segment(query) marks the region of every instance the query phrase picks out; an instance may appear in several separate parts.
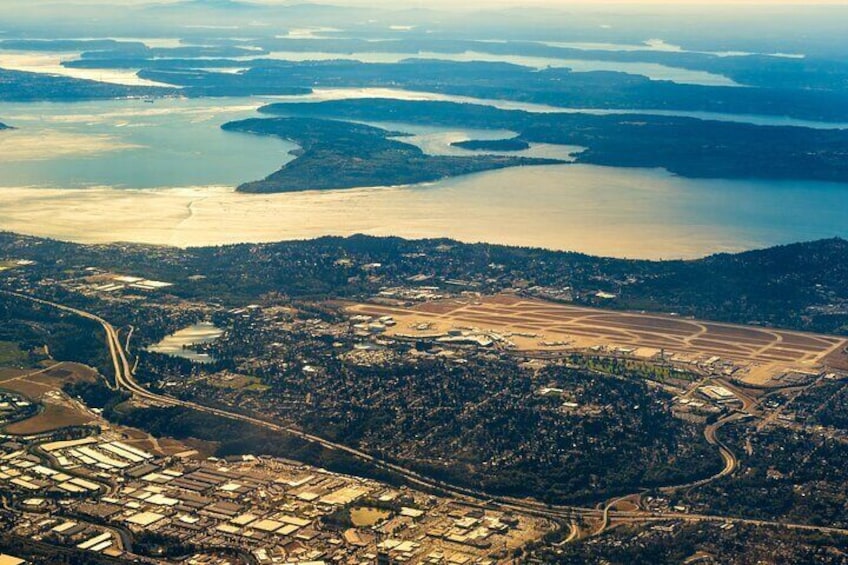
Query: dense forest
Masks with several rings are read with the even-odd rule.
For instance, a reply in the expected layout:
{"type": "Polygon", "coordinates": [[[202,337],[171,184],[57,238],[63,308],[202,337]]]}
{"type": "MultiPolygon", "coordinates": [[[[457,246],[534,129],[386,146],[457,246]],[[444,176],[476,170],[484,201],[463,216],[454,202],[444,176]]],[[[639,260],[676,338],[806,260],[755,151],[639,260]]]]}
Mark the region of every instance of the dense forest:
{"type": "MultiPolygon", "coordinates": [[[[745,69],[738,70],[752,76],[760,73],[759,81],[770,86],[742,88],[730,86],[708,86],[652,80],[644,76],[608,71],[574,72],[567,68],[538,69],[501,62],[458,62],[439,60],[406,60],[395,63],[366,63],[348,60],[299,62],[261,59],[250,62],[251,68],[237,75],[239,81],[232,80],[233,74],[213,70],[198,70],[191,58],[179,62],[154,60],[141,62],[135,59],[120,59],[116,61],[82,62],[89,66],[98,64],[127,68],[143,66],[140,77],[184,86],[190,91],[216,88],[222,85],[229,85],[228,95],[243,95],[280,89],[280,95],[293,86],[304,88],[383,87],[489,99],[507,100],[573,108],[636,110],[654,109],[785,116],[813,120],[847,120],[844,81],[839,89],[795,88],[792,79],[811,84],[825,76],[831,87],[844,80],[845,70],[840,74],[807,73],[794,69],[795,76],[781,74],[785,69],[771,67],[771,72],[749,60],[745,69]]],[[[217,59],[216,68],[244,68],[244,61],[235,59],[217,59]]]]}
{"type": "Polygon", "coordinates": [[[247,183],[239,186],[238,191],[260,193],[308,190],[402,185],[433,181],[448,177],[514,166],[553,164],[559,161],[550,160],[484,155],[464,157],[427,155],[417,147],[391,138],[402,134],[370,126],[339,121],[304,118],[277,118],[273,119],[253,119],[228,123],[223,126],[224,130],[276,136],[296,142],[301,148],[296,159],[262,181],[247,183]]]}
{"type": "Polygon", "coordinates": [[[134,97],[177,95],[178,89],[172,88],[141,86],[130,86],[37,73],[0,69],[0,101],[12,102],[59,101],[110,99],[134,97]]]}
{"type": "Polygon", "coordinates": [[[761,126],[735,122],[702,120],[693,118],[649,115],[597,115],[578,113],[537,113],[464,103],[383,99],[358,99],[305,104],[276,102],[259,110],[271,114],[369,121],[386,121],[456,127],[503,129],[519,132],[518,141],[558,144],[586,148],[575,157],[578,163],[620,167],[664,168],[678,175],[695,178],[746,178],[839,181],[848,181],[848,164],[844,157],[848,149],[848,130],[791,127],[761,126]]]}
{"type": "Polygon", "coordinates": [[[712,320],[846,334],[848,330],[848,241],[837,239],[787,245],[736,254],[718,254],[697,260],[653,261],[601,258],[575,253],[485,244],[465,244],[449,240],[410,240],[364,236],[326,237],[313,240],[184,249],[138,245],[108,245],[88,246],[0,233],[0,255],[35,260],[38,264],[27,269],[8,271],[2,276],[35,278],[58,275],[62,270],[94,267],[174,282],[168,291],[181,298],[196,298],[236,306],[250,303],[269,291],[297,298],[367,297],[388,286],[443,284],[445,280],[463,280],[478,292],[496,292],[513,289],[544,297],[546,290],[570,288],[574,302],[608,308],[669,312],[712,320]],[[369,276],[362,265],[381,263],[377,279],[369,276]],[[421,283],[411,283],[407,278],[418,274],[428,277],[421,283]],[[617,295],[611,300],[596,297],[598,290],[617,295]]]}

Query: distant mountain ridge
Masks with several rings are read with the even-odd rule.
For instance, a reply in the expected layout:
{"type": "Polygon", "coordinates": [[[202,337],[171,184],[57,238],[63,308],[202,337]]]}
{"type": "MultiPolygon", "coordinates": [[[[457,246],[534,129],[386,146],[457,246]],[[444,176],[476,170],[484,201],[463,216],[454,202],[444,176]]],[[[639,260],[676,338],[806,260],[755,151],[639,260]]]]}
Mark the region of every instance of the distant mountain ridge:
{"type": "Polygon", "coordinates": [[[196,8],[220,10],[225,10],[233,12],[247,12],[273,14],[284,13],[288,16],[295,15],[313,15],[333,13],[344,13],[362,12],[362,10],[355,7],[345,6],[336,6],[331,4],[304,2],[295,2],[270,5],[250,1],[230,0],[187,0],[187,1],[170,4],[154,5],[149,6],[150,11],[171,11],[189,8],[196,8]]]}
{"type": "Polygon", "coordinates": [[[232,9],[248,9],[257,8],[257,5],[238,1],[236,0],[191,0],[185,3],[187,5],[195,5],[207,8],[232,9]]]}

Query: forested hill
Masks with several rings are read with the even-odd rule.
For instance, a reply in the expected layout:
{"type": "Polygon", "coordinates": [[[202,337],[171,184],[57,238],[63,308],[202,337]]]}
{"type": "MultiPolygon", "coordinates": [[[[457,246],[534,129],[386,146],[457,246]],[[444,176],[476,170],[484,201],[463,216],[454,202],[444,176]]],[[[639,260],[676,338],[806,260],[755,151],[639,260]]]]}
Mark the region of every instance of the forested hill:
{"type": "Polygon", "coordinates": [[[151,96],[164,96],[180,94],[178,88],[121,85],[54,75],[4,69],[0,69],[0,82],[3,86],[0,90],[0,101],[17,102],[49,101],[62,102],[85,100],[136,98],[151,96]]]}
{"type": "Polygon", "coordinates": [[[848,131],[839,129],[817,129],[801,127],[763,126],[738,122],[706,120],[677,116],[529,112],[520,110],[507,110],[485,105],[437,101],[415,101],[388,99],[350,99],[309,103],[273,103],[259,109],[266,114],[369,122],[386,121],[424,126],[501,129],[518,132],[517,141],[585,147],[575,158],[578,163],[617,167],[661,168],[688,178],[796,180],[848,182],[848,131]]]}
{"type": "Polygon", "coordinates": [[[131,245],[107,245],[87,246],[0,233],[0,260],[34,259],[38,265],[0,273],[0,284],[11,283],[9,277],[64,278],[89,266],[176,283],[167,291],[185,298],[215,299],[233,305],[248,303],[271,291],[297,298],[368,297],[387,287],[425,285],[456,291],[466,289],[489,293],[515,291],[544,297],[569,295],[577,303],[607,308],[669,312],[721,321],[848,334],[848,240],[830,239],[735,254],[720,254],[693,261],[649,261],[600,258],[574,253],[484,244],[464,244],[449,240],[410,240],[364,236],[318,238],[314,240],[185,249],[131,245]],[[613,300],[597,297],[600,291],[617,296],[613,300]],[[367,265],[381,264],[373,273],[367,265]]]}
{"type": "Polygon", "coordinates": [[[260,193],[402,185],[435,181],[444,178],[514,166],[555,164],[561,161],[520,157],[485,155],[462,157],[427,155],[418,147],[392,139],[402,134],[370,126],[341,121],[306,118],[278,118],[274,119],[251,119],[223,124],[225,130],[275,136],[294,141],[302,148],[297,158],[263,180],[244,184],[238,187],[238,191],[260,193]]]}
{"type": "Polygon", "coordinates": [[[719,254],[699,260],[672,264],[661,276],[645,279],[623,293],[621,304],[631,308],[671,310],[704,318],[744,323],[752,322],[802,329],[812,329],[829,332],[848,333],[848,240],[836,238],[812,242],[793,244],[737,254],[719,254]]]}

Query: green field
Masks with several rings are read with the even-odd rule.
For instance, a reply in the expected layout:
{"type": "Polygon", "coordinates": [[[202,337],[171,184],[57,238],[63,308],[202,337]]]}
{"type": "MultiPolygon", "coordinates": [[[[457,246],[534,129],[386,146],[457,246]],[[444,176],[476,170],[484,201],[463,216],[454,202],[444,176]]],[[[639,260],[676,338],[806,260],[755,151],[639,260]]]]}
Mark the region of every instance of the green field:
{"type": "Polygon", "coordinates": [[[29,356],[26,352],[21,350],[14,342],[0,341],[0,366],[15,367],[20,367],[28,365],[29,356]]]}
{"type": "Polygon", "coordinates": [[[208,379],[208,383],[213,386],[226,389],[242,390],[263,392],[271,388],[261,383],[263,382],[258,378],[245,375],[233,374],[227,374],[225,375],[214,375],[208,379]]]}

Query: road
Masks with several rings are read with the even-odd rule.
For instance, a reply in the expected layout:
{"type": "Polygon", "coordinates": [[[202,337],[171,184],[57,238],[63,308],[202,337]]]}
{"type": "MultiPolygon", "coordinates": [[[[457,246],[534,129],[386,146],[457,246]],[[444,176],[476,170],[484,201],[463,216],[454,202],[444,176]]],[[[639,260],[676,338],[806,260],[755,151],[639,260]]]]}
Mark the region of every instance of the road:
{"type": "Polygon", "coordinates": [[[790,406],[803,394],[813,387],[818,385],[824,380],[824,376],[821,376],[808,384],[794,389],[791,394],[781,406],[775,410],[760,422],[758,423],[757,430],[758,432],[765,428],[779,418],[788,406],[790,406]]]}
{"type": "Polygon", "coordinates": [[[536,501],[506,497],[493,497],[484,492],[450,484],[424,476],[417,472],[383,460],[365,452],[326,439],[290,426],[285,426],[239,413],[201,405],[152,392],[135,382],[132,368],[124,350],[117,331],[109,322],[97,315],[78,309],[16,292],[0,290],[1,293],[77,315],[99,323],[103,327],[115,372],[115,386],[131,393],[136,398],[159,406],[181,406],[201,412],[251,424],[276,432],[286,433],[331,450],[341,451],[366,462],[377,468],[395,473],[411,484],[420,487],[439,490],[473,504],[496,504],[502,508],[558,519],[570,518],[576,514],[600,516],[602,512],[598,509],[563,505],[551,506],[536,501]]]}
{"type": "Polygon", "coordinates": [[[613,507],[620,502],[634,495],[629,494],[624,496],[616,498],[610,501],[604,506],[601,522],[599,526],[596,530],[593,535],[600,535],[610,526],[610,513],[613,507]]]}
{"type": "MultiPolygon", "coordinates": [[[[377,468],[390,471],[405,479],[409,484],[427,489],[437,489],[470,504],[481,506],[495,506],[503,510],[512,510],[550,519],[570,521],[576,516],[601,520],[601,527],[594,533],[599,534],[606,530],[612,518],[643,522],[673,520],[727,522],[839,534],[848,536],[848,529],[822,527],[773,521],[736,518],[712,515],[677,513],[658,513],[641,510],[631,511],[612,511],[614,504],[627,496],[613,500],[602,509],[564,505],[550,505],[530,499],[491,496],[481,491],[450,484],[424,476],[417,472],[377,458],[365,452],[325,439],[290,426],[285,426],[238,413],[205,406],[192,402],[154,393],[139,385],[134,379],[133,371],[114,327],[101,317],[85,311],[16,292],[0,290],[4,294],[50,307],[98,322],[104,329],[115,372],[115,384],[117,388],[126,390],[137,398],[157,405],[186,407],[197,411],[251,424],[273,431],[290,434],[328,449],[341,451],[369,463],[377,468]]],[[[717,475],[704,480],[711,481],[718,477],[727,475],[735,469],[738,462],[731,450],[715,436],[715,431],[735,417],[745,416],[738,414],[719,421],[714,426],[708,440],[717,445],[726,461],[725,468],[717,475]]]]}
{"type": "Polygon", "coordinates": [[[681,490],[694,488],[705,485],[733,473],[739,465],[738,459],[732,450],[723,441],[718,438],[717,433],[720,428],[729,423],[735,421],[745,418],[747,415],[738,413],[734,413],[721,419],[714,423],[707,426],[704,432],[704,436],[709,444],[717,446],[725,464],[721,471],[709,477],[696,481],[685,484],[663,487],[658,490],[664,493],[670,493],[681,490]]]}

